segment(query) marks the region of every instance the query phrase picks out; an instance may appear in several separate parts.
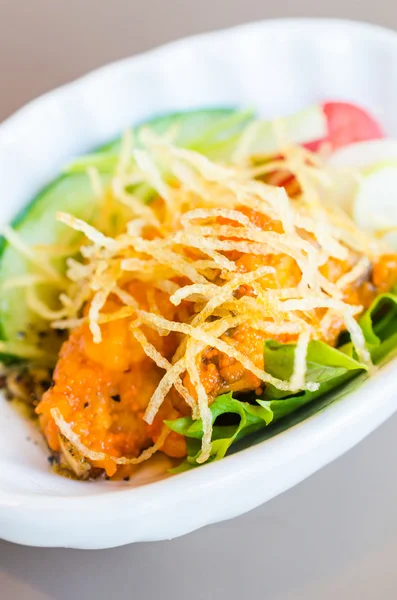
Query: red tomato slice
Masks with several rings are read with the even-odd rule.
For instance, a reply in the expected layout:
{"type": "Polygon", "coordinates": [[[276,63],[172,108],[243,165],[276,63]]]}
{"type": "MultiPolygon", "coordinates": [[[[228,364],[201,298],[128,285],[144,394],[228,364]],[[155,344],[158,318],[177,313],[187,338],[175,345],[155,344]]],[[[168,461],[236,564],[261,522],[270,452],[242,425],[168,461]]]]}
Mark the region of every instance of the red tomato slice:
{"type": "Polygon", "coordinates": [[[314,141],[304,146],[313,151],[317,151],[322,144],[326,143],[330,144],[333,150],[347,145],[354,142],[383,138],[384,134],[380,126],[372,116],[362,109],[352,104],[344,102],[328,102],[323,104],[323,109],[327,119],[328,125],[328,136],[324,140],[314,141]]]}

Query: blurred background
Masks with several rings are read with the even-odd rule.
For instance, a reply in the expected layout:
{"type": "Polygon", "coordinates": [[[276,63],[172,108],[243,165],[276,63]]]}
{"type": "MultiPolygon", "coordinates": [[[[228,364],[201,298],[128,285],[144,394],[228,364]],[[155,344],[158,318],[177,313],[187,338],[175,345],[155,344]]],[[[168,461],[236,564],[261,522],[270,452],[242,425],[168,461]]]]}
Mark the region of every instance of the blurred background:
{"type": "Polygon", "coordinates": [[[231,26],[257,19],[287,17],[336,17],[362,20],[390,27],[397,27],[397,12],[395,0],[382,0],[378,2],[364,0],[155,0],[0,0],[0,121],[31,99],[44,92],[69,81],[103,64],[144,51],[177,38],[197,33],[231,26]]]}
{"type": "MultiPolygon", "coordinates": [[[[179,600],[230,600],[258,598],[273,600],[391,600],[397,597],[397,572],[395,566],[397,540],[397,415],[349,453],[293,489],[258,509],[233,521],[215,525],[173,541],[100,551],[33,549],[0,542],[0,600],[68,600],[74,597],[101,600],[112,598],[179,600]]],[[[373,2],[366,0],[275,0],[112,0],[0,0],[0,121],[31,99],[102,64],[143,51],[176,38],[258,19],[281,17],[337,17],[363,20],[397,29],[396,0],[373,2]]]]}

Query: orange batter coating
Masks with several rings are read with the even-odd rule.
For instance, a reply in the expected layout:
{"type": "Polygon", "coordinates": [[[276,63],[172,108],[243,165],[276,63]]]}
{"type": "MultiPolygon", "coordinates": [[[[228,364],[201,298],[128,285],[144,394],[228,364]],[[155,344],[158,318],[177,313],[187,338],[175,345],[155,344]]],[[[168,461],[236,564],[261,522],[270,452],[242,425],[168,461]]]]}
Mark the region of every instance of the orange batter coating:
{"type": "MultiPolygon", "coordinates": [[[[51,408],[57,407],[79,436],[82,442],[93,450],[105,453],[115,457],[126,456],[138,456],[143,449],[152,445],[157,439],[161,430],[163,419],[175,419],[182,415],[170,400],[166,400],[152,425],[148,425],[142,418],[149,400],[161,378],[161,371],[143,353],[141,348],[130,333],[126,320],[104,324],[102,342],[94,345],[88,326],[84,325],[72,332],[68,341],[63,345],[54,375],[54,386],[45,393],[37,409],[42,429],[52,450],[59,451],[60,446],[58,429],[50,413],[51,408]]],[[[175,434],[169,434],[162,449],[166,454],[176,457],[184,456],[186,452],[184,438],[175,434]]],[[[97,463],[93,466],[105,469],[109,476],[115,473],[117,466],[112,460],[106,464],[97,463]]]]}

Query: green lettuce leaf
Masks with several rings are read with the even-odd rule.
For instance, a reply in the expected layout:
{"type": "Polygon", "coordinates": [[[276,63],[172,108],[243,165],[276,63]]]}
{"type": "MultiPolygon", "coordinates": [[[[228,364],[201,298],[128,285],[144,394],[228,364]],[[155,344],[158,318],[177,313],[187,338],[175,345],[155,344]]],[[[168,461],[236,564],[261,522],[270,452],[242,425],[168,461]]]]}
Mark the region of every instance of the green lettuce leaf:
{"type": "MultiPolygon", "coordinates": [[[[320,390],[322,385],[332,380],[342,376],[351,371],[366,369],[366,366],[354,359],[351,355],[351,345],[336,349],[321,341],[311,341],[308,346],[307,359],[307,363],[306,382],[320,383],[320,390]]],[[[278,342],[269,340],[264,344],[264,362],[268,373],[280,379],[287,380],[292,376],[294,364],[295,344],[282,344],[278,342]]],[[[292,395],[289,392],[281,391],[270,385],[266,387],[265,397],[273,399],[282,398],[292,395]]]]}
{"type": "MultiPolygon", "coordinates": [[[[231,445],[235,440],[241,438],[242,434],[247,435],[268,424],[272,421],[273,415],[268,402],[259,400],[256,406],[247,402],[243,402],[234,398],[231,392],[217,397],[210,407],[212,417],[213,431],[211,447],[210,460],[222,459],[231,445]],[[236,416],[235,423],[223,425],[217,425],[217,419],[222,415],[236,416]]],[[[198,465],[197,460],[201,453],[201,445],[200,441],[203,435],[201,419],[195,421],[189,417],[185,417],[172,421],[165,421],[168,427],[173,431],[185,436],[189,441],[187,463],[191,465],[198,465]]]]}
{"type": "Polygon", "coordinates": [[[367,344],[370,350],[378,348],[388,339],[397,333],[397,296],[391,293],[387,293],[381,295],[375,299],[371,306],[359,320],[360,327],[362,328],[367,344]]]}
{"type": "MultiPolygon", "coordinates": [[[[354,359],[349,353],[352,349],[351,344],[340,349],[336,349],[321,341],[311,341],[308,345],[306,382],[312,382],[320,384],[318,390],[312,392],[307,390],[297,393],[281,392],[272,386],[267,386],[263,397],[270,400],[270,406],[275,420],[285,416],[317,398],[352,378],[359,373],[367,370],[367,366],[354,359]]],[[[266,341],[264,351],[264,358],[267,371],[274,376],[284,379],[289,379],[293,371],[295,344],[282,344],[272,341],[266,341]]]]}
{"type": "MultiPolygon", "coordinates": [[[[319,384],[318,390],[311,392],[306,390],[298,393],[281,392],[272,386],[267,386],[262,398],[250,397],[248,402],[234,398],[232,393],[224,394],[215,399],[211,407],[213,430],[210,460],[217,460],[224,457],[227,451],[239,441],[251,434],[260,430],[267,430],[266,436],[261,435],[261,439],[266,439],[308,417],[333,401],[336,397],[328,393],[338,388],[342,390],[338,397],[343,396],[361,382],[362,376],[355,382],[350,381],[361,375],[367,377],[367,366],[356,359],[353,344],[349,342],[338,348],[334,348],[321,341],[311,341],[308,347],[306,382],[314,382],[319,384]]],[[[378,363],[397,347],[397,295],[390,293],[378,296],[359,321],[374,363],[378,363]]],[[[264,359],[267,372],[276,377],[285,380],[290,378],[293,372],[295,344],[281,344],[275,341],[269,340],[264,344],[264,359]]],[[[188,417],[165,422],[172,430],[186,437],[188,452],[187,459],[173,472],[180,472],[198,465],[197,461],[201,452],[202,424],[201,420],[194,421],[188,417]]]]}

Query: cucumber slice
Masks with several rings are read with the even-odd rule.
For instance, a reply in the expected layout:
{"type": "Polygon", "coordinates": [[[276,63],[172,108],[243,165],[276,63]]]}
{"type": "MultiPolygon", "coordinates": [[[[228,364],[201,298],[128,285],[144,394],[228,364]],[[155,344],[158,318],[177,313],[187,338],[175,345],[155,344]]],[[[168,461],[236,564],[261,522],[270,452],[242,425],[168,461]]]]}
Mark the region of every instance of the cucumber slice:
{"type": "MultiPolygon", "coordinates": [[[[42,191],[27,208],[17,216],[13,224],[13,228],[27,246],[70,243],[73,233],[56,221],[57,210],[66,211],[80,217],[89,219],[95,208],[96,203],[88,176],[81,174],[62,176],[42,191]]],[[[3,240],[0,267],[0,335],[2,340],[18,342],[22,345],[37,346],[48,351],[58,347],[61,339],[55,332],[48,334],[48,326],[28,309],[25,297],[25,289],[21,287],[3,288],[11,279],[29,274],[40,274],[40,270],[35,266],[11,245],[3,240]]],[[[53,303],[56,292],[53,288],[46,290],[46,286],[39,286],[40,297],[47,302],[53,303]]],[[[63,261],[58,260],[57,267],[61,270],[63,261]]],[[[0,359],[5,360],[4,354],[0,359]]]]}
{"type": "Polygon", "coordinates": [[[376,140],[356,142],[344,147],[340,148],[331,155],[328,161],[330,166],[339,168],[348,167],[360,169],[367,169],[391,162],[397,162],[397,141],[390,139],[385,139],[381,140],[376,140]]]}
{"type": "Polygon", "coordinates": [[[397,179],[397,162],[393,165],[373,168],[369,174],[363,177],[359,189],[358,193],[355,199],[353,217],[358,226],[370,233],[374,234],[383,232],[385,240],[395,249],[397,249],[397,205],[396,201],[397,179]]]}
{"type": "MultiPolygon", "coordinates": [[[[105,184],[107,180],[107,173],[113,169],[117,161],[121,142],[119,138],[93,153],[74,162],[67,172],[45,188],[15,219],[11,226],[27,246],[66,243],[71,241],[70,236],[75,234],[56,221],[56,212],[61,211],[70,213],[77,217],[90,221],[98,204],[85,171],[88,165],[97,165],[105,184]]],[[[13,278],[40,272],[37,267],[24,257],[8,243],[3,238],[0,242],[0,339],[22,347],[34,346],[55,354],[62,340],[56,332],[48,333],[48,324],[44,322],[28,308],[23,287],[8,288],[3,286],[13,278]]],[[[143,128],[149,128],[158,134],[163,134],[172,128],[176,133],[175,143],[211,153],[226,156],[236,135],[252,117],[252,112],[237,112],[232,109],[214,109],[171,114],[157,118],[142,124],[135,130],[139,133],[143,128]]],[[[49,289],[48,285],[37,286],[42,299],[51,304],[56,299],[56,289],[49,289]]],[[[9,362],[16,360],[22,356],[0,354],[0,360],[9,362]]],[[[60,272],[64,267],[64,261],[58,259],[56,265],[60,272]]]]}
{"type": "MultiPolygon", "coordinates": [[[[375,140],[356,142],[335,151],[328,159],[328,164],[336,170],[334,174],[340,181],[337,192],[334,197],[343,199],[339,203],[348,214],[353,217],[357,224],[366,231],[374,233],[378,230],[396,227],[396,211],[394,207],[394,188],[390,187],[394,179],[397,165],[397,141],[392,139],[377,139],[375,140]],[[359,180],[353,169],[360,172],[362,176],[359,180]],[[371,176],[378,172],[376,176],[371,176]]],[[[384,238],[396,248],[397,236],[395,232],[389,234],[384,238]]]]}

